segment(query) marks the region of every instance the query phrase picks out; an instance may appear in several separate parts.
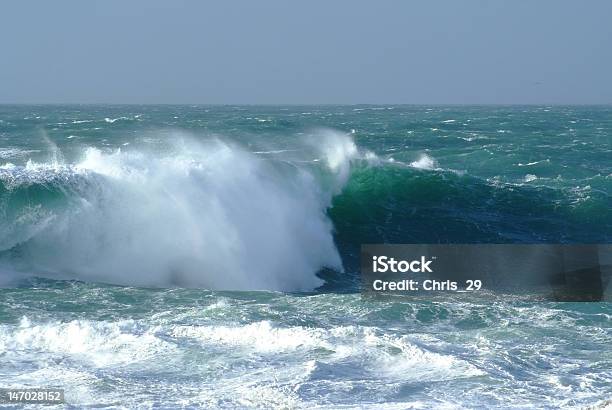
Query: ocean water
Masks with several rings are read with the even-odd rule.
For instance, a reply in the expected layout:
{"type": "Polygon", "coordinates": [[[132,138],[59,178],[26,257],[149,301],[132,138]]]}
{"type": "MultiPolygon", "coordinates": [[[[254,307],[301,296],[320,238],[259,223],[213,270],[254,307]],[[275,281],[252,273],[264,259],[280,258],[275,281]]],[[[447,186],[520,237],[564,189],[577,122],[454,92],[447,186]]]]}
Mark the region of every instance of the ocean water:
{"type": "Polygon", "coordinates": [[[612,107],[510,106],[488,107],[432,106],[167,106],[0,106],[0,387],[64,387],[69,408],[235,408],[543,408],[609,406],[612,394],[612,306],[605,302],[576,303],[535,300],[525,296],[485,292],[379,301],[364,299],[359,294],[359,248],[362,243],[612,243],[612,107]]]}

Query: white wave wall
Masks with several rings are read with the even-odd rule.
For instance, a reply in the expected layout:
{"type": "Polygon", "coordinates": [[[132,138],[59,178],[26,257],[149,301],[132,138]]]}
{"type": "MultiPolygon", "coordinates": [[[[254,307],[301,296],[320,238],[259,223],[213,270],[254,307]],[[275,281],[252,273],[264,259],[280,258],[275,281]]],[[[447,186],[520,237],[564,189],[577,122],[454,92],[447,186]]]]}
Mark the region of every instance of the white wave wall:
{"type": "MultiPolygon", "coordinates": [[[[34,273],[127,285],[152,286],[183,286],[230,290],[249,290],[258,289],[292,291],[313,289],[323,283],[315,274],[324,267],[342,270],[341,260],[333,240],[333,226],[326,213],[334,192],[327,192],[308,167],[264,160],[236,145],[217,139],[200,142],[182,138],[165,152],[123,151],[104,152],[94,148],[87,149],[81,162],[75,165],[52,166],[29,164],[30,173],[42,174],[54,181],[69,180],[71,205],[45,215],[45,226],[37,230],[23,248],[21,257],[34,273]]],[[[327,171],[336,181],[328,190],[336,191],[347,179],[349,162],[358,152],[349,136],[329,131],[319,135],[320,160],[325,162],[327,171]]]]}

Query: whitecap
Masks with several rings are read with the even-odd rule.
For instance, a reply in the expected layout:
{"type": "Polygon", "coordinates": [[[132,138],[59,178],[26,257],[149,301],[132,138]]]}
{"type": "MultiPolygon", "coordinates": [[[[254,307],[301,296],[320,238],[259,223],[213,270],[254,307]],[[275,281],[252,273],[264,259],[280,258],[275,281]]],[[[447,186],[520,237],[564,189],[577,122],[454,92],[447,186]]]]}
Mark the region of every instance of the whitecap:
{"type": "Polygon", "coordinates": [[[435,159],[426,154],[422,154],[419,158],[419,159],[410,163],[409,165],[414,168],[428,170],[432,170],[436,168],[437,167],[437,163],[435,159]]]}

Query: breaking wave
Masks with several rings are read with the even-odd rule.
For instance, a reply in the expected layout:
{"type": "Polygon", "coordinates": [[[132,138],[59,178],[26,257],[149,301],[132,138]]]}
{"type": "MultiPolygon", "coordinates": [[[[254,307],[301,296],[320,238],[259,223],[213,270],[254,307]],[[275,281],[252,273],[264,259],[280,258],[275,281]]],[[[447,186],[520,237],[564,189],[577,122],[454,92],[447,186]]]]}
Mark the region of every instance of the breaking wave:
{"type": "Polygon", "coordinates": [[[594,190],[578,202],[576,192],[533,184],[501,184],[440,167],[437,160],[428,154],[398,160],[358,148],[351,135],[329,130],[320,130],[273,151],[267,146],[248,146],[217,138],[200,142],[185,136],[147,148],[107,150],[88,147],[77,161],[67,164],[58,148],[52,145],[51,159],[43,164],[29,161],[24,165],[0,165],[0,284],[24,273],[50,277],[142,286],[180,286],[230,290],[260,289],[290,291],[312,290],[326,283],[332,289],[347,289],[347,282],[355,284],[360,243],[606,243],[611,240],[601,226],[609,225],[609,196],[594,190]]]}
{"type": "Polygon", "coordinates": [[[347,135],[325,131],[303,142],[303,152],[314,156],[311,161],[277,161],[265,160],[233,143],[219,139],[199,143],[184,137],[160,151],[104,151],[88,147],[81,161],[75,164],[38,164],[30,161],[24,167],[6,164],[0,169],[2,218],[0,222],[0,249],[10,267],[39,274],[131,285],[162,286],[175,285],[227,289],[310,290],[323,283],[315,274],[324,267],[342,271],[341,259],[334,243],[333,226],[326,213],[334,194],[340,191],[349,176],[350,161],[358,156],[358,149],[347,135]],[[318,159],[325,165],[312,167],[318,159]]]}

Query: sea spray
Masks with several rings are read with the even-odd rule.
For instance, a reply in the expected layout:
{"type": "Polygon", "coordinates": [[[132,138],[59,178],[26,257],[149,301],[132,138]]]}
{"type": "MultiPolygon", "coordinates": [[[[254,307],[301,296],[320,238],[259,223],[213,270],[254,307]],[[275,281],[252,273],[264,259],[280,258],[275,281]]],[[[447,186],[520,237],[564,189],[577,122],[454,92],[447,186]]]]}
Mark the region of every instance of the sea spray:
{"type": "MultiPolygon", "coordinates": [[[[342,264],[332,236],[333,226],[326,214],[333,194],[340,192],[350,173],[350,161],[357,156],[357,148],[349,136],[331,131],[318,133],[316,148],[326,164],[323,168],[330,184],[326,187],[308,167],[263,160],[233,143],[217,139],[200,142],[187,138],[180,139],[162,152],[86,149],[82,160],[76,164],[36,164],[31,162],[24,168],[6,168],[0,177],[9,189],[4,196],[16,195],[42,186],[60,196],[53,207],[33,201],[22,207],[12,229],[3,229],[12,239],[2,238],[3,250],[15,248],[28,264],[27,269],[39,274],[131,285],[162,286],[178,285],[220,289],[309,290],[323,283],[315,274],[323,267],[342,270],[342,264]]],[[[313,140],[312,136],[305,145],[312,147],[313,140]]]]}

